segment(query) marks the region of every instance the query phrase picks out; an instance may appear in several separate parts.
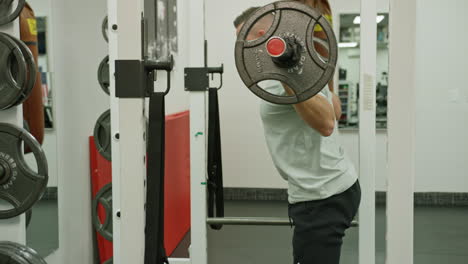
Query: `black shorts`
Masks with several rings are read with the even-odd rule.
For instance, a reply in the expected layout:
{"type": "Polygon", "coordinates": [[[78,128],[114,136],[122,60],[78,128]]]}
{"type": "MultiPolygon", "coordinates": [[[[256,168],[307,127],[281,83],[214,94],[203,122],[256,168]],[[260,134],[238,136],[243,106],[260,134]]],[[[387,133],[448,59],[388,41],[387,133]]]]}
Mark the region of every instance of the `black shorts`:
{"type": "Polygon", "coordinates": [[[349,228],[358,210],[361,198],[361,190],[358,180],[354,185],[344,192],[326,199],[322,200],[303,202],[289,205],[289,215],[295,226],[293,240],[293,246],[294,264],[339,264],[340,260],[342,242],[345,234],[345,230],[349,228]]]}

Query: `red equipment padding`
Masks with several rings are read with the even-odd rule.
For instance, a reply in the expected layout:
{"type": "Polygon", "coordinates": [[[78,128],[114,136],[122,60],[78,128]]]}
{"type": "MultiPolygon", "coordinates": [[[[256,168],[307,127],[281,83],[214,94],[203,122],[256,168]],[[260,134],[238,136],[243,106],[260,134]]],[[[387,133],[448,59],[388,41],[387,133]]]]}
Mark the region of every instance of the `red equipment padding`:
{"type": "MultiPolygon", "coordinates": [[[[94,199],[99,190],[112,181],[112,169],[111,162],[107,160],[99,153],[97,149],[94,141],[94,137],[89,137],[90,153],[90,161],[92,193],[92,199],[94,199]]],[[[103,263],[109,259],[113,256],[113,243],[107,240],[98,233],[96,231],[96,237],[99,254],[100,263],[103,263]]],[[[98,205],[98,215],[101,220],[105,220],[105,211],[102,205],[98,205]]]]}
{"type": "Polygon", "coordinates": [[[184,112],[172,115],[166,117],[166,142],[165,176],[165,245],[167,255],[170,256],[189,230],[190,228],[190,140],[189,111],[184,112]]]}
{"type": "MultiPolygon", "coordinates": [[[[166,117],[166,146],[165,169],[165,246],[167,255],[170,256],[189,231],[190,229],[190,164],[189,111],[174,114],[166,117]]],[[[90,162],[92,186],[92,194],[93,200],[98,191],[112,180],[111,171],[111,163],[101,156],[97,150],[94,141],[94,137],[89,137],[90,151],[90,162]]],[[[101,264],[112,257],[112,242],[109,242],[96,232],[97,241],[101,264]]],[[[99,205],[98,214],[100,219],[104,220],[105,216],[103,207],[99,205]]]]}

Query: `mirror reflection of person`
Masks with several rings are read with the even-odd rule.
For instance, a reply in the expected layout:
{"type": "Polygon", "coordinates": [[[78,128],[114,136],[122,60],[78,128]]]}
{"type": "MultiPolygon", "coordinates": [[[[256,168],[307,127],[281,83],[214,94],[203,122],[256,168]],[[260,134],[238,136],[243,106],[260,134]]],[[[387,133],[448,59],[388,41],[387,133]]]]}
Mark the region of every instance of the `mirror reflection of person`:
{"type": "MultiPolygon", "coordinates": [[[[343,239],[346,230],[350,227],[359,207],[361,196],[361,192],[357,174],[354,166],[338,140],[337,121],[341,115],[341,108],[339,99],[333,92],[332,80],[319,94],[301,103],[293,105],[277,105],[262,100],[260,109],[266,141],[273,161],[279,173],[288,183],[289,215],[295,226],[293,238],[293,252],[294,264],[339,264],[343,239]]],[[[250,41],[265,35],[272,23],[274,14],[269,14],[257,21],[249,31],[246,40],[250,41]]],[[[300,2],[316,9],[332,23],[331,9],[328,0],[305,0],[300,2]]],[[[279,82],[274,82],[265,88],[268,92],[279,95],[289,95],[293,94],[292,90],[286,85],[279,82]]],[[[235,19],[234,24],[238,34],[247,19],[258,10],[258,7],[250,7],[235,19]]],[[[321,27],[314,27],[314,37],[326,40],[326,36],[321,27]]],[[[316,51],[325,58],[328,56],[326,47],[315,44],[316,51]]]]}
{"type": "MultiPolygon", "coordinates": [[[[23,113],[24,125],[40,144],[42,144],[44,139],[45,122],[44,116],[43,93],[41,75],[38,68],[37,68],[36,81],[30,95],[23,104],[23,113]]],[[[38,64],[38,35],[36,25],[36,17],[33,10],[27,2],[21,12],[19,17],[20,25],[20,35],[21,39],[28,47],[32,53],[37,67],[38,64]]],[[[31,151],[27,147],[26,152],[28,153],[31,151]]]]}

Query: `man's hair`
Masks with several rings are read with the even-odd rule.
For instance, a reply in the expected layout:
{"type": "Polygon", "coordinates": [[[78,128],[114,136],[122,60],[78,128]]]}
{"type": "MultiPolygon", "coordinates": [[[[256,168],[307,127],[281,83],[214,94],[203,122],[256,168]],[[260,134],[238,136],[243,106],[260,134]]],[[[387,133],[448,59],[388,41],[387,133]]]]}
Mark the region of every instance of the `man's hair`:
{"type": "Polygon", "coordinates": [[[324,15],[331,15],[332,13],[330,4],[328,0],[295,0],[297,1],[310,6],[311,7],[316,9],[321,13],[324,15]]]}
{"type": "Polygon", "coordinates": [[[246,10],[234,20],[234,25],[236,28],[242,24],[261,7],[251,7],[246,10]]]}
{"type": "MultiPolygon", "coordinates": [[[[294,0],[310,6],[314,8],[318,9],[318,11],[325,15],[331,15],[331,8],[328,0],[294,0]]],[[[242,24],[261,7],[251,7],[246,10],[234,20],[234,25],[236,28],[242,24]]]]}

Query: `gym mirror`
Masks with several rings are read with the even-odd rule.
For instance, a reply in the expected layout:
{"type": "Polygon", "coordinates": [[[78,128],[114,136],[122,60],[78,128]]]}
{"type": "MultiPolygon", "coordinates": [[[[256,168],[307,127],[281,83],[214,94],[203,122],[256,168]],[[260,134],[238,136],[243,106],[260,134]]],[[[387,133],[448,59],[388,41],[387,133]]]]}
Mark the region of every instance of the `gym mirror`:
{"type": "MultiPolygon", "coordinates": [[[[359,125],[359,116],[358,109],[360,73],[359,69],[360,55],[360,18],[359,14],[340,14],[339,40],[338,93],[342,103],[342,108],[343,114],[339,122],[340,128],[357,128],[359,125]]],[[[387,126],[387,100],[388,78],[388,61],[389,55],[388,50],[389,24],[388,13],[379,13],[377,17],[377,75],[376,100],[377,104],[376,113],[376,129],[385,129],[387,126]]]]}
{"type": "MultiPolygon", "coordinates": [[[[27,1],[34,11],[37,21],[37,26],[38,48],[39,52],[38,59],[38,67],[41,75],[41,79],[43,94],[45,125],[45,130],[44,141],[42,146],[47,158],[49,173],[49,180],[47,189],[41,200],[33,207],[30,215],[30,219],[27,228],[27,245],[35,249],[42,257],[46,258],[54,253],[58,248],[58,209],[57,194],[58,186],[57,163],[57,132],[54,123],[54,111],[53,104],[54,100],[53,71],[53,62],[51,54],[52,47],[51,24],[51,1],[37,0],[27,1]]],[[[35,167],[35,164],[31,164],[34,159],[30,153],[25,157],[31,167],[35,167]]]]}

